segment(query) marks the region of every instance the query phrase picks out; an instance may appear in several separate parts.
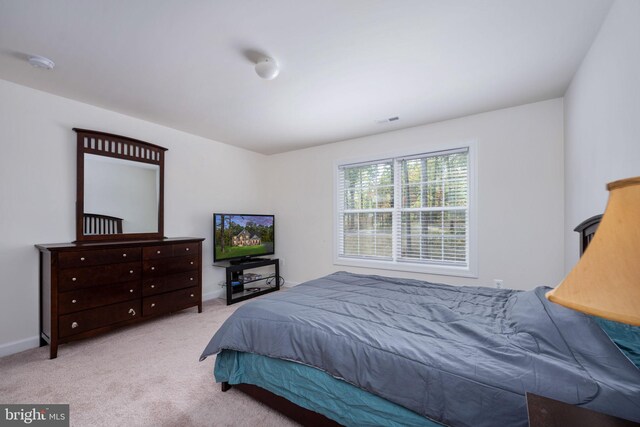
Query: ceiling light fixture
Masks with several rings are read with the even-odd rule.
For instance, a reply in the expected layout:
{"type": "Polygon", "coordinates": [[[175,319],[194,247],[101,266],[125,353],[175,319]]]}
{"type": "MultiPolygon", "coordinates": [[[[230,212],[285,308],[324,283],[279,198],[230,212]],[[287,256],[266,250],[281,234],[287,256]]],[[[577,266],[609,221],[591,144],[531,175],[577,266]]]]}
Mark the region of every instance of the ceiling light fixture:
{"type": "Polygon", "coordinates": [[[49,70],[53,69],[55,67],[55,63],[51,60],[45,57],[39,56],[30,56],[28,59],[29,64],[36,68],[42,69],[49,70]]]}
{"type": "Polygon", "coordinates": [[[271,80],[277,77],[280,70],[276,61],[272,58],[266,57],[258,62],[255,66],[255,70],[258,76],[266,80],[271,80]]]}

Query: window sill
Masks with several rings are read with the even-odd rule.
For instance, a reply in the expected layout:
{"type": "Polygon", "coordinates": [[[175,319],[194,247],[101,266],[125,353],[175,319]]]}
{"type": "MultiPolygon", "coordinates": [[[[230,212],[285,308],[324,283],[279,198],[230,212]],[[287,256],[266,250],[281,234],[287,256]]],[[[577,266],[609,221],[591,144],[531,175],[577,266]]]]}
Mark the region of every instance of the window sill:
{"type": "Polygon", "coordinates": [[[410,272],[438,275],[472,278],[478,278],[477,271],[467,267],[442,266],[423,264],[417,264],[404,262],[388,261],[370,260],[339,257],[334,259],[334,265],[339,265],[366,268],[410,272]]]}

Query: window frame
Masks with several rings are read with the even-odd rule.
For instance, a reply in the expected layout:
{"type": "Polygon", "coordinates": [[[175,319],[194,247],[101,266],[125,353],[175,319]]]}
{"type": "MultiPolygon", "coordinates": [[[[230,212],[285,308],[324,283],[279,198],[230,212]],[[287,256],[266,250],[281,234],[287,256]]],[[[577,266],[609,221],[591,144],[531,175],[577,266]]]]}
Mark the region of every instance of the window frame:
{"type": "MultiPolygon", "coordinates": [[[[420,273],[473,278],[478,278],[478,258],[477,217],[478,205],[477,200],[478,186],[477,171],[478,167],[477,156],[477,143],[474,139],[463,143],[430,145],[426,150],[424,147],[404,150],[399,152],[383,153],[379,155],[345,159],[334,160],[333,183],[333,264],[345,266],[420,273]],[[339,252],[340,236],[338,236],[339,228],[339,207],[341,203],[339,187],[340,177],[340,168],[347,165],[364,164],[392,159],[405,158],[458,149],[468,149],[468,175],[469,183],[468,206],[468,263],[466,267],[429,263],[414,263],[406,261],[370,259],[340,256],[339,252]]],[[[401,188],[397,181],[398,171],[394,169],[394,197],[398,196],[396,191],[401,188]]],[[[394,231],[392,239],[392,252],[395,256],[397,242],[394,231]]],[[[395,203],[393,210],[398,209],[395,203]]]]}

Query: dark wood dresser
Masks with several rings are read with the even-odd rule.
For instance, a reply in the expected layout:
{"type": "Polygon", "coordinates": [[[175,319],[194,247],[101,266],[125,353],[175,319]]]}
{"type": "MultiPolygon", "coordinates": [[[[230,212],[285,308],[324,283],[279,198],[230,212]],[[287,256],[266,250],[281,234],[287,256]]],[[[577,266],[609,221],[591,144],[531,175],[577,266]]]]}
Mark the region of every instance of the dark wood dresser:
{"type": "Polygon", "coordinates": [[[121,242],[51,244],[35,245],[40,251],[41,325],[41,344],[50,343],[50,358],[56,358],[58,345],[92,336],[157,316],[197,306],[198,312],[202,312],[202,238],[171,238],[167,239],[121,242]]]}

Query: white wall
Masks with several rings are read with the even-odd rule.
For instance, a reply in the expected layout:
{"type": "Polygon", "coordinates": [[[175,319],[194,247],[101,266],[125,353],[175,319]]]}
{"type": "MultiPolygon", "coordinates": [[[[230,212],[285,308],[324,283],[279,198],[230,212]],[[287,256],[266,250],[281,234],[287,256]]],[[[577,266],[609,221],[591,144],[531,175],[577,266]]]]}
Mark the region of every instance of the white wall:
{"type": "Polygon", "coordinates": [[[530,289],[540,284],[554,286],[563,278],[563,227],[564,223],[563,154],[563,103],[561,99],[546,101],[393,132],[271,156],[269,165],[272,172],[270,190],[275,212],[278,255],[285,261],[281,272],[288,282],[301,282],[339,270],[395,276],[413,277],[453,284],[476,284],[493,286],[493,279],[503,279],[507,288],[530,289]],[[424,152],[434,145],[463,143],[470,140],[477,140],[478,175],[479,279],[473,279],[355,268],[333,265],[333,167],[336,160],[402,151],[424,152]]]}
{"type": "Polygon", "coordinates": [[[217,211],[262,212],[266,203],[262,185],[266,171],[265,156],[109,111],[0,80],[0,355],[37,345],[39,311],[38,252],[33,245],[39,243],[69,242],[75,240],[76,137],[72,127],[100,130],[148,141],[168,148],[165,171],[165,234],[170,237],[193,236],[206,238],[203,249],[203,291],[208,297],[222,290],[216,285],[223,277],[224,270],[212,267],[212,212],[217,211]],[[235,165],[242,165],[241,173],[235,165]]]}
{"type": "Polygon", "coordinates": [[[572,230],[575,226],[592,215],[600,214],[604,211],[608,195],[604,184],[614,180],[640,175],[640,0],[616,0],[600,31],[565,95],[565,219],[565,271],[569,271],[578,260],[579,246],[578,235],[572,230]]]}

